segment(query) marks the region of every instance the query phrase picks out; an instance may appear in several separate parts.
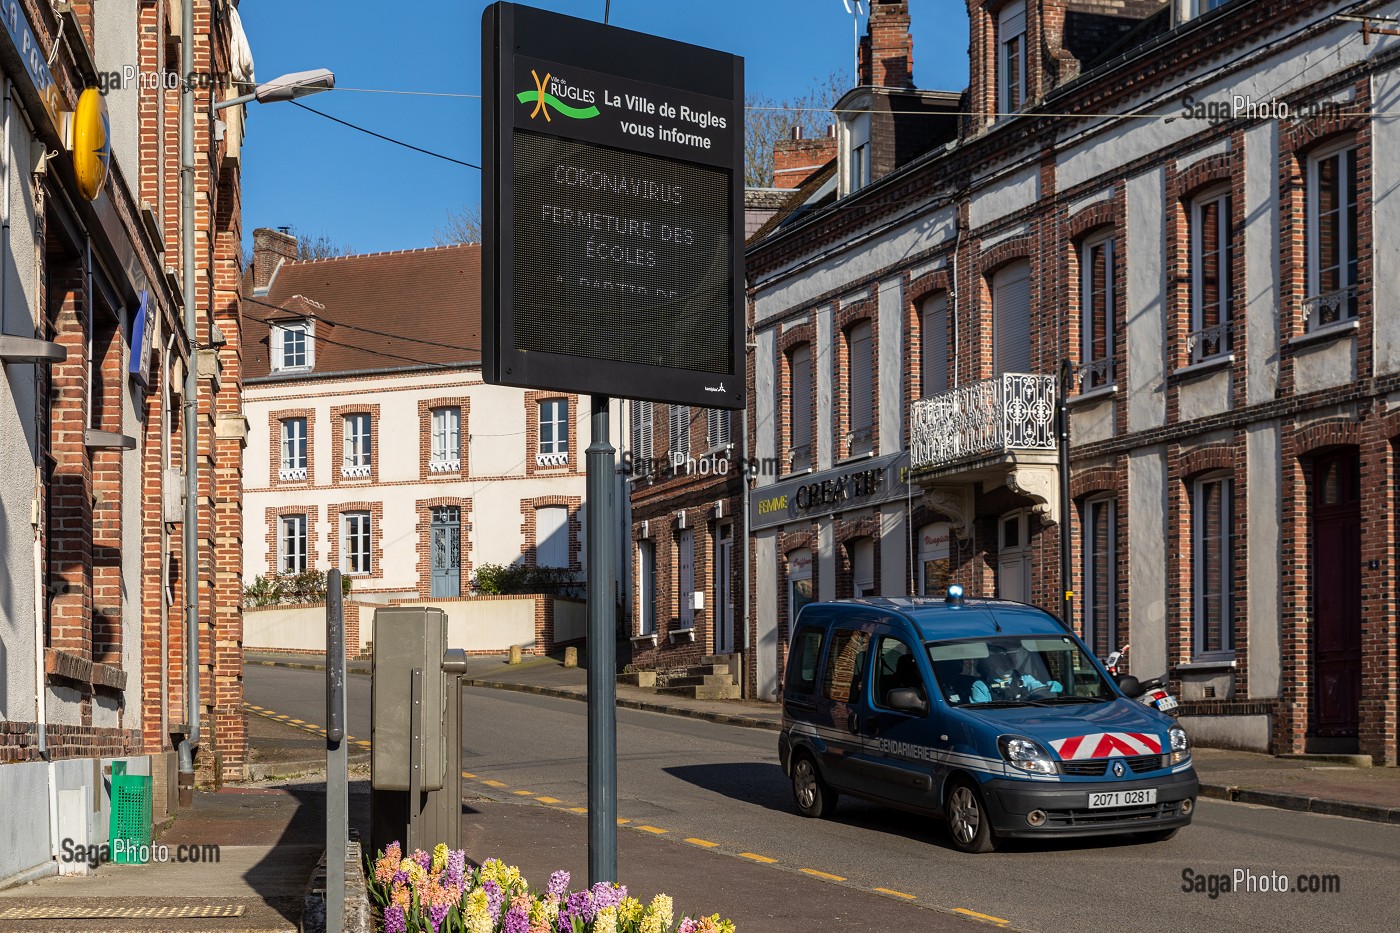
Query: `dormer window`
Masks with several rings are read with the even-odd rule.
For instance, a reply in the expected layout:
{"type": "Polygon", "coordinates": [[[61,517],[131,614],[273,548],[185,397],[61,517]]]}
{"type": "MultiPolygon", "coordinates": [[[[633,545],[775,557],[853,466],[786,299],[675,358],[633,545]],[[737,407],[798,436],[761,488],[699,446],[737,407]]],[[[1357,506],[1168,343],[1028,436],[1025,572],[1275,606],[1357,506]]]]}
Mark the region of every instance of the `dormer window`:
{"type": "Polygon", "coordinates": [[[308,320],[272,324],[270,337],[271,347],[271,367],[273,371],[296,370],[303,370],[312,368],[314,361],[313,336],[313,322],[308,320]]]}
{"type": "Polygon", "coordinates": [[[997,36],[998,42],[998,115],[1007,115],[1017,113],[1023,108],[1026,96],[1026,0],[1016,0],[1002,9],[999,19],[997,36]]]}
{"type": "Polygon", "coordinates": [[[871,100],[868,94],[854,99],[838,110],[841,114],[841,131],[842,143],[839,161],[841,196],[853,193],[870,184],[872,178],[870,116],[871,100]]]}

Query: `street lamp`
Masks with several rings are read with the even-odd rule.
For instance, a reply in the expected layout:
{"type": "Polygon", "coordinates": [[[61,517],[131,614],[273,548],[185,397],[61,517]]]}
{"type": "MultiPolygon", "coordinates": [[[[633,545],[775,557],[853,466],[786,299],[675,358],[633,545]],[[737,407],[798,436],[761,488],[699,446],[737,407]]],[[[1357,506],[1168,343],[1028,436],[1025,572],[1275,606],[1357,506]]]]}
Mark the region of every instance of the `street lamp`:
{"type": "Polygon", "coordinates": [[[252,102],[267,103],[293,100],[334,88],[334,75],[329,69],[316,69],[308,71],[287,74],[256,86],[253,93],[214,103],[211,109],[216,112],[228,107],[252,102]]]}

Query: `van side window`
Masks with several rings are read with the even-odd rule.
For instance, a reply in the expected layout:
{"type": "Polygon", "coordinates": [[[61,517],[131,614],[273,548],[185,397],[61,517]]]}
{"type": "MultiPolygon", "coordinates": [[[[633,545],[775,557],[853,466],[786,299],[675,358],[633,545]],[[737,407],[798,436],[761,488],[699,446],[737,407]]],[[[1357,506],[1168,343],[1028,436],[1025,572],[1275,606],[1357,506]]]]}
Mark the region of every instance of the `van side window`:
{"type": "Polygon", "coordinates": [[[858,700],[869,648],[870,636],[865,632],[838,629],[834,634],[824,682],[825,698],[838,702],[850,702],[854,699],[858,700]]]}
{"type": "Polygon", "coordinates": [[[891,690],[901,688],[913,688],[927,701],[927,693],[913,653],[903,641],[890,636],[882,636],[878,643],[874,676],[874,702],[881,706],[888,706],[888,695],[891,690]]]}
{"type": "Polygon", "coordinates": [[[814,693],[816,689],[818,665],[820,658],[824,630],[812,628],[803,628],[797,635],[792,648],[786,693],[792,695],[809,695],[814,693]]]}

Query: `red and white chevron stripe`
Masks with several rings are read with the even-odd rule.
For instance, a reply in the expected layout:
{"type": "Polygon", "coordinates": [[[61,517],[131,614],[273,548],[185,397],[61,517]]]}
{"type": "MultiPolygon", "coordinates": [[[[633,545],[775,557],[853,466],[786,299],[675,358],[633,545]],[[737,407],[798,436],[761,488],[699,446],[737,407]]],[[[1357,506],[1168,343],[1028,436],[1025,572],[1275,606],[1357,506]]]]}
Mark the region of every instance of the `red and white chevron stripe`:
{"type": "Polygon", "coordinates": [[[1050,745],[1063,760],[1105,758],[1115,755],[1134,756],[1160,753],[1162,748],[1160,740],[1154,736],[1137,733],[1114,732],[1110,733],[1099,733],[1051,741],[1050,745]]]}

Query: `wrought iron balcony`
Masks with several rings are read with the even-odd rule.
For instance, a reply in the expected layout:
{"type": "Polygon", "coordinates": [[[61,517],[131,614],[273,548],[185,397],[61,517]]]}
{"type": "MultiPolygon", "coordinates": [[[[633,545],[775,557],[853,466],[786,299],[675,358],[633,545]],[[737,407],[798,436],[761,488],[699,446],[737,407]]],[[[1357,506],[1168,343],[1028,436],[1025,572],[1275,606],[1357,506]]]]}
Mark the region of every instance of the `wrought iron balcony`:
{"type": "Polygon", "coordinates": [[[926,471],[1008,454],[1018,450],[1053,451],[1057,448],[1054,425],[1056,400],[1056,378],[1048,375],[1006,373],[917,401],[913,408],[911,432],[911,470],[926,471]]]}
{"type": "Polygon", "coordinates": [[[1354,319],[1357,315],[1357,305],[1359,290],[1354,284],[1340,289],[1307,298],[1302,303],[1303,317],[1306,328],[1310,331],[1346,320],[1354,319]]]}

